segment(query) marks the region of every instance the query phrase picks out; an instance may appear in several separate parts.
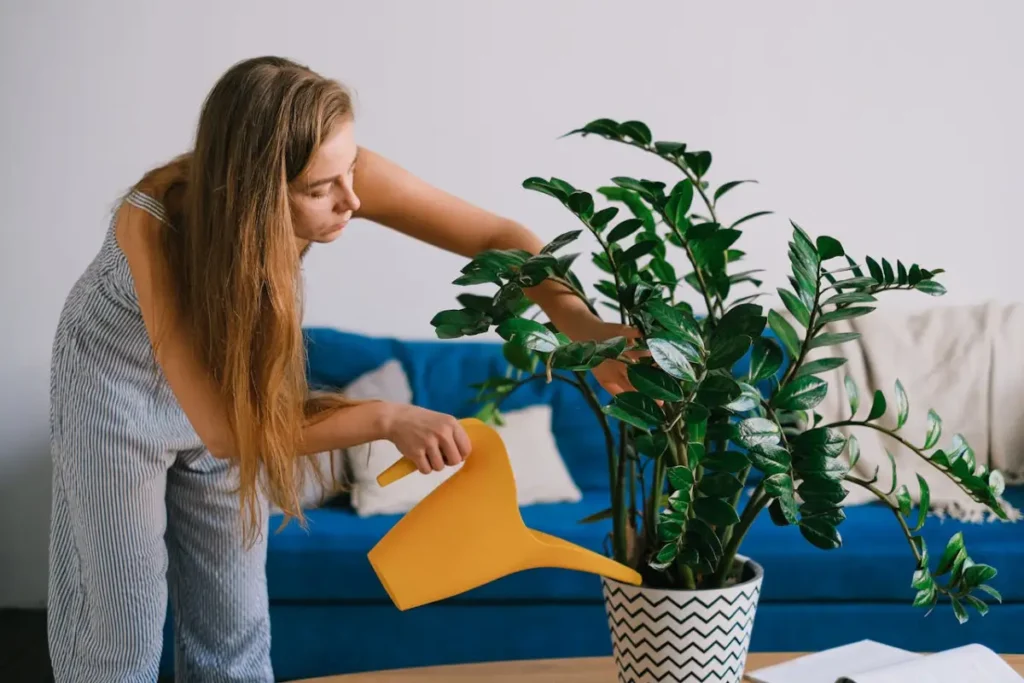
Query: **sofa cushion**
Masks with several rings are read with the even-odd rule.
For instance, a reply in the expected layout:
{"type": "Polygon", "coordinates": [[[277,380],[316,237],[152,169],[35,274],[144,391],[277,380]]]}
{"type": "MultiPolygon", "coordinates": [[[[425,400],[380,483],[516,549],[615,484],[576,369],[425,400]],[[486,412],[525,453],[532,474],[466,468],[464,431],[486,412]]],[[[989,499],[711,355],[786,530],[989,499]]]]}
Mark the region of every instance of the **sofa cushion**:
{"type": "MultiPolygon", "coordinates": [[[[848,519],[839,527],[845,546],[829,552],[811,546],[794,527],[776,527],[765,513],[758,517],[740,551],[757,560],[766,569],[762,597],[766,601],[911,601],[914,595],[909,583],[914,569],[909,547],[891,511],[877,503],[846,509],[848,519]]],[[[271,600],[349,601],[388,600],[365,555],[398,519],[398,515],[360,518],[345,508],[310,510],[308,534],[293,523],[270,537],[267,566],[271,600]]],[[[1009,601],[1024,601],[1024,539],[1021,525],[1001,522],[974,524],[930,518],[922,531],[935,562],[950,535],[963,530],[969,554],[977,562],[995,566],[1000,574],[990,582],[1009,601]]],[[[601,599],[599,581],[591,574],[547,567],[516,573],[458,596],[455,600],[496,600],[601,599]]],[[[526,526],[558,536],[601,553],[610,526],[605,522],[580,525],[577,520],[609,506],[607,492],[588,491],[580,503],[539,504],[521,509],[526,526]]],[[[1017,505],[1024,505],[1024,487],[1009,487],[1006,497],[1017,505]]]]}

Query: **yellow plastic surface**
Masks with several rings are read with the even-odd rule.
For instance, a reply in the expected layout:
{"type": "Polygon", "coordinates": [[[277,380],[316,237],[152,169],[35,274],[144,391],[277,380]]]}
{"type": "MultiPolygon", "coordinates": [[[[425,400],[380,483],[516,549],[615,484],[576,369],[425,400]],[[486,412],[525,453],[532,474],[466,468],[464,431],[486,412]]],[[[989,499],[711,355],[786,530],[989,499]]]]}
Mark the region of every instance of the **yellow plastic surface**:
{"type": "MultiPolygon", "coordinates": [[[[454,596],[518,571],[544,567],[562,568],[601,575],[634,585],[642,583],[638,572],[607,557],[556,537],[526,527],[518,506],[513,472],[504,443],[494,429],[473,417],[461,421],[471,439],[472,449],[459,471],[443,482],[396,523],[368,554],[369,561],[389,596],[398,609],[405,610],[454,596]]],[[[378,476],[378,483],[385,485],[417,471],[405,457],[378,476]]]]}

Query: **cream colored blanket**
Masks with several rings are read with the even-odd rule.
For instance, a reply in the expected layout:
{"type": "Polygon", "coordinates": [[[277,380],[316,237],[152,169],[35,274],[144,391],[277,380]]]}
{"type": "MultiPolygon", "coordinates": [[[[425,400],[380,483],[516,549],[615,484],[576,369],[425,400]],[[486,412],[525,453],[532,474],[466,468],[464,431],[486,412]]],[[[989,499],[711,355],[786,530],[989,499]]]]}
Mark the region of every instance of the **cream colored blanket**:
{"type": "MultiPolygon", "coordinates": [[[[865,420],[870,410],[875,389],[883,391],[889,407],[878,423],[890,429],[895,428],[897,411],[894,384],[899,378],[909,399],[910,415],[898,435],[920,448],[926,441],[929,408],[942,418],[942,435],[937,447],[949,452],[953,435],[960,433],[974,451],[977,462],[1002,473],[1008,484],[1024,481],[1024,305],[987,303],[981,305],[935,308],[921,312],[891,312],[882,306],[866,316],[830,324],[826,332],[859,332],[862,338],[841,345],[812,350],[809,359],[837,356],[848,358],[846,365],[819,376],[830,384],[827,398],[815,409],[827,423],[850,418],[850,408],[844,378],[851,375],[859,389],[860,406],[855,419],[865,420]]],[[[871,429],[856,426],[841,428],[845,435],[856,434],[862,453],[850,474],[870,480],[878,465],[878,487],[888,492],[893,475],[886,448],[896,457],[898,483],[907,485],[915,505],[919,502],[918,473],[929,483],[932,514],[973,522],[999,519],[983,504],[975,502],[948,477],[891,437],[871,429]]],[[[876,500],[874,494],[852,483],[845,504],[854,505],[876,500]]],[[[1022,515],[1003,501],[1012,520],[1022,515]]]]}

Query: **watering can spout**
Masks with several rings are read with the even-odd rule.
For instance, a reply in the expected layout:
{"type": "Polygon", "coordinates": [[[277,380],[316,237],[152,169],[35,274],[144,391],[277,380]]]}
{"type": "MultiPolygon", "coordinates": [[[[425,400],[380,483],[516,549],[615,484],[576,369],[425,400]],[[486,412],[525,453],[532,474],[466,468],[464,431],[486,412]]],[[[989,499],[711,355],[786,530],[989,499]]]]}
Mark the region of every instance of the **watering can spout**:
{"type": "MultiPolygon", "coordinates": [[[[404,610],[457,595],[515,572],[540,567],[562,568],[596,574],[638,586],[642,578],[635,570],[597,553],[554,536],[527,527],[523,521],[518,506],[513,473],[504,444],[496,431],[478,419],[461,420],[472,442],[471,453],[458,472],[443,482],[395,524],[367,556],[371,565],[394,604],[404,610]]],[[[416,471],[412,463],[403,458],[380,474],[377,481],[383,486],[416,471]]]]}

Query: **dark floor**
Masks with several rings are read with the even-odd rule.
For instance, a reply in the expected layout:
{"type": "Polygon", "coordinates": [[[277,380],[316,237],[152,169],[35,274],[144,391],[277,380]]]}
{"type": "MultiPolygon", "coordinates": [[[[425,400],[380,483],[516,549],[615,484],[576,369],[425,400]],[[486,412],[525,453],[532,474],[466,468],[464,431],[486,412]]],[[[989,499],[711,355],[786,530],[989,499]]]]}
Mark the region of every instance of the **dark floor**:
{"type": "Polygon", "coordinates": [[[0,681],[15,683],[43,683],[52,682],[53,678],[47,650],[45,610],[0,609],[0,681]]]}

